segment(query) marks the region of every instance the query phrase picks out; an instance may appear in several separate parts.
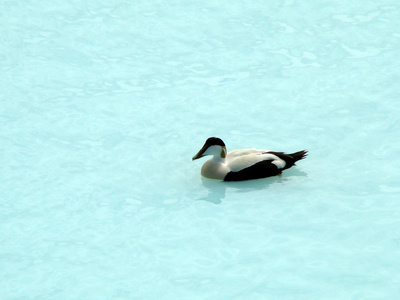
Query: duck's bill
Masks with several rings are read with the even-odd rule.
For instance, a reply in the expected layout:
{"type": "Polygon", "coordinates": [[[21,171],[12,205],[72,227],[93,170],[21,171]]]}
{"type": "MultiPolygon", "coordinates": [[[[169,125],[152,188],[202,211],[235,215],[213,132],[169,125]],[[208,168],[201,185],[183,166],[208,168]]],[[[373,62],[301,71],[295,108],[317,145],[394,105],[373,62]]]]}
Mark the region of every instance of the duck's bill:
{"type": "Polygon", "coordinates": [[[205,156],[204,153],[206,151],[207,147],[203,146],[200,150],[192,159],[192,161],[200,158],[204,156],[205,156]]]}

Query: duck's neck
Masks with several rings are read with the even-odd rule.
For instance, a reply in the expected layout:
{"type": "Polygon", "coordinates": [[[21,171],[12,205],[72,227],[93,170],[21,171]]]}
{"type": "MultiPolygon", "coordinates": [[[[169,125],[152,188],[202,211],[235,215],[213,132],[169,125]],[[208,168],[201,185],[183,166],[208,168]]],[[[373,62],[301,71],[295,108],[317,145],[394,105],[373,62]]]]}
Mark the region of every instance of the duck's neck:
{"type": "Polygon", "coordinates": [[[211,160],[213,163],[220,164],[225,164],[226,162],[227,151],[225,146],[211,146],[211,147],[207,149],[208,154],[213,156],[211,160]]]}
{"type": "Polygon", "coordinates": [[[214,155],[211,160],[215,163],[224,164],[226,163],[226,158],[219,155],[214,155]]]}

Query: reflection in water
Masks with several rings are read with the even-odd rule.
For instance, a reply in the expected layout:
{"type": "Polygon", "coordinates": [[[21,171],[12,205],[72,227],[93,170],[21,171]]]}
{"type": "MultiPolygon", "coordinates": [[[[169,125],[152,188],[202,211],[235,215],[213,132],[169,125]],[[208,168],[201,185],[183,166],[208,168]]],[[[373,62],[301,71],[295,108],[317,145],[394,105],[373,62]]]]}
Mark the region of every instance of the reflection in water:
{"type": "Polygon", "coordinates": [[[297,176],[302,176],[307,177],[307,173],[295,169],[288,170],[282,175],[266,178],[261,179],[244,181],[234,182],[227,182],[204,178],[205,177],[201,177],[202,182],[204,187],[208,188],[208,194],[204,197],[197,199],[207,201],[216,204],[220,204],[225,197],[225,193],[227,188],[236,189],[237,192],[242,193],[258,190],[267,189],[271,185],[275,183],[282,183],[289,180],[291,176],[292,177],[297,176]]]}

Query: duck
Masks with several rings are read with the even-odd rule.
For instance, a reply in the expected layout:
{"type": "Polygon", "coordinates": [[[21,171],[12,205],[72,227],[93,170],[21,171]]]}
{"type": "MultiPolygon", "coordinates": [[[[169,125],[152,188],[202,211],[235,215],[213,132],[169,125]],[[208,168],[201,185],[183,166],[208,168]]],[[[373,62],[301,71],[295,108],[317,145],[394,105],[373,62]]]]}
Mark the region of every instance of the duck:
{"type": "Polygon", "coordinates": [[[196,160],[205,156],[211,155],[213,157],[205,162],[201,169],[201,175],[207,178],[212,179],[226,181],[239,181],[257,179],[280,175],[283,171],[292,167],[297,161],[306,158],[308,151],[304,150],[289,154],[282,152],[278,152],[253,148],[235,150],[227,152],[225,144],[219,137],[211,137],[206,140],[204,145],[192,159],[192,161],[196,160]]]}

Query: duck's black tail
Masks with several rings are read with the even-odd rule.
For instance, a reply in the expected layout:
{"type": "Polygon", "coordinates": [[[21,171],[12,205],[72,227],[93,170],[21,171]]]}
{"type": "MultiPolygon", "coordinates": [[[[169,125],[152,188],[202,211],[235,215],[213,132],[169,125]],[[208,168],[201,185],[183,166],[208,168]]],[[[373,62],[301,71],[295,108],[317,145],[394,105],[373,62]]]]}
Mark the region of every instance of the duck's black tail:
{"type": "Polygon", "coordinates": [[[308,151],[307,150],[303,150],[290,154],[286,154],[282,152],[267,152],[277,156],[281,159],[284,160],[286,165],[285,166],[282,170],[284,170],[288,169],[294,165],[299,160],[304,159],[307,155],[308,151]]]}
{"type": "Polygon", "coordinates": [[[307,156],[308,152],[307,150],[301,150],[303,151],[294,152],[296,153],[289,154],[292,158],[293,156],[294,162],[295,162],[299,160],[303,159],[307,156]]]}

